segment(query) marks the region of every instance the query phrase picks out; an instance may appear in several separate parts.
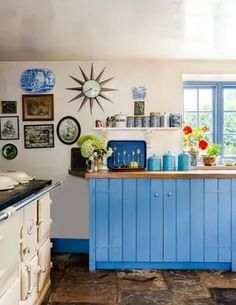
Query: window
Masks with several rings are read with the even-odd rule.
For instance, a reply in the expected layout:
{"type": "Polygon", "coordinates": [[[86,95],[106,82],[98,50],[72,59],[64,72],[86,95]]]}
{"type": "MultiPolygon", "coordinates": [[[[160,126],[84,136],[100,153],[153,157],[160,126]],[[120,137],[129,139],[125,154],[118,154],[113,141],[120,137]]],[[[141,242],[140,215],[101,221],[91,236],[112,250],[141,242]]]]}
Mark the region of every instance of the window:
{"type": "Polygon", "coordinates": [[[191,125],[193,128],[205,126],[210,127],[206,137],[210,142],[216,142],[222,144],[222,155],[227,156],[236,157],[236,82],[184,82],[184,122],[191,125]]]}

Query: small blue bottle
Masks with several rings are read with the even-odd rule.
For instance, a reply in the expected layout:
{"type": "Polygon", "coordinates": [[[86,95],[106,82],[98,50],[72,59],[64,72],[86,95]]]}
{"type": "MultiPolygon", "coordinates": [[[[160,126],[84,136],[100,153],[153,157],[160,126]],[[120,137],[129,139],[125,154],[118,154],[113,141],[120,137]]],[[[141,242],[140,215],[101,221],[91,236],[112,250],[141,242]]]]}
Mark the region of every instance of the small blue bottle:
{"type": "Polygon", "coordinates": [[[168,153],[164,154],[163,157],[163,171],[175,171],[175,165],[176,159],[175,155],[171,154],[168,150],[168,153]]]}
{"type": "Polygon", "coordinates": [[[178,155],[178,171],[188,171],[190,168],[190,155],[184,151],[178,155]]]}

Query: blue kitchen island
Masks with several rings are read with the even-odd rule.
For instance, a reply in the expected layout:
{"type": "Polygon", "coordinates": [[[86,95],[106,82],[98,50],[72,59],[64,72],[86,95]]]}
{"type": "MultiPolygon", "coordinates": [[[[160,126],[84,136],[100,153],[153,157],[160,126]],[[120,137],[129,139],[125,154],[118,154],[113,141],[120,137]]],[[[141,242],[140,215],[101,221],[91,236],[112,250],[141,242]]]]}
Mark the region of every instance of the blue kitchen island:
{"type": "Polygon", "coordinates": [[[89,179],[90,231],[90,270],[107,269],[153,268],[158,269],[225,269],[236,271],[236,170],[197,170],[186,172],[158,172],[136,171],[124,172],[106,171],[95,173],[86,173],[70,170],[70,174],[89,179]]]}

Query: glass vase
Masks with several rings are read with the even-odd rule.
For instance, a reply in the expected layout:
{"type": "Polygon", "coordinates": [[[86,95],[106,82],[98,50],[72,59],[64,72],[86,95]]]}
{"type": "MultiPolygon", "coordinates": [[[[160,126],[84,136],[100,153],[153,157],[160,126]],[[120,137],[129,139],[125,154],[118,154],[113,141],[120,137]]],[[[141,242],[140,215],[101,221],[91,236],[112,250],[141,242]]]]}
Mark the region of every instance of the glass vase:
{"type": "Polygon", "coordinates": [[[104,159],[103,161],[103,156],[98,156],[98,171],[104,170],[103,169],[103,163],[104,159]]]}
{"type": "Polygon", "coordinates": [[[88,172],[92,172],[93,170],[93,158],[88,158],[90,159],[86,159],[86,171],[88,172]]]}
{"type": "Polygon", "coordinates": [[[190,159],[190,166],[197,166],[198,161],[198,157],[199,153],[195,151],[187,151],[191,158],[190,159]]]}

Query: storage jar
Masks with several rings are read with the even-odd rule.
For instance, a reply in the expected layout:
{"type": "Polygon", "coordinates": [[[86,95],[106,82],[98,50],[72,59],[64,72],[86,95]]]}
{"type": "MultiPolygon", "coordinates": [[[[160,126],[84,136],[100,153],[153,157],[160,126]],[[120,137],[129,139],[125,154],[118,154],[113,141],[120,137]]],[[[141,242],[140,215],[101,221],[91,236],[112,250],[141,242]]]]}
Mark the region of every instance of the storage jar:
{"type": "Polygon", "coordinates": [[[168,153],[164,154],[163,157],[163,170],[166,171],[175,171],[175,164],[176,160],[175,155],[171,154],[168,150],[168,153]]]}
{"type": "Polygon", "coordinates": [[[178,155],[178,171],[188,171],[190,168],[190,155],[184,151],[178,155]]]}
{"type": "Polygon", "coordinates": [[[155,155],[154,155],[148,158],[148,171],[160,171],[161,169],[161,159],[155,155]]]}

